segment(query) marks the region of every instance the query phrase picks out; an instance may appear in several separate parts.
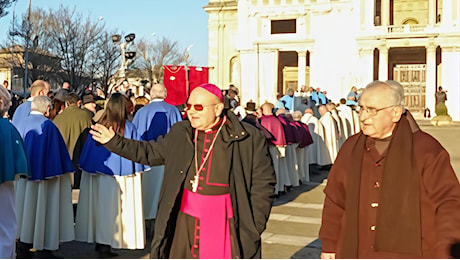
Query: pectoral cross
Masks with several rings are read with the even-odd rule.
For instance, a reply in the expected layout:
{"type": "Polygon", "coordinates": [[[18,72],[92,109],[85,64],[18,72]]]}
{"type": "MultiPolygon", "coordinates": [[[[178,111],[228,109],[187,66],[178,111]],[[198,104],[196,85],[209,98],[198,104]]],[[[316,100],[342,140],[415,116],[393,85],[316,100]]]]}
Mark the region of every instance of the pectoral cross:
{"type": "Polygon", "coordinates": [[[192,185],[192,192],[195,192],[196,193],[198,188],[199,182],[199,175],[197,174],[195,175],[193,180],[190,180],[190,182],[192,185]]]}

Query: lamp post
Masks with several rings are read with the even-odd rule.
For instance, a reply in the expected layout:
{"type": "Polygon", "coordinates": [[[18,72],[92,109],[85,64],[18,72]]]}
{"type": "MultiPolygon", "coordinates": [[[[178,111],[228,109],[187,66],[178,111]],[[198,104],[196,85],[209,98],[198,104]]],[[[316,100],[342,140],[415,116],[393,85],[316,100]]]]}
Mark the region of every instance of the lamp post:
{"type": "Polygon", "coordinates": [[[184,54],[185,61],[185,65],[184,67],[185,71],[186,87],[186,92],[187,98],[189,95],[190,88],[189,83],[189,73],[188,60],[190,55],[189,54],[190,49],[194,46],[192,45],[191,45],[187,47],[184,54]]]}
{"type": "Polygon", "coordinates": [[[127,65],[127,61],[132,59],[136,56],[136,52],[130,51],[126,51],[129,44],[133,42],[135,38],[135,34],[134,33],[130,33],[124,37],[125,41],[121,43],[121,35],[113,35],[112,38],[112,42],[119,45],[121,49],[122,55],[122,63],[119,70],[120,72],[120,77],[125,78],[126,76],[127,65]]]}
{"type": "Polygon", "coordinates": [[[28,52],[29,44],[30,26],[30,22],[31,4],[31,0],[29,0],[28,5],[28,14],[27,21],[28,19],[26,35],[25,55],[25,66],[24,75],[23,86],[24,98],[26,95],[26,91],[28,83],[28,75],[29,51],[28,52]]]}

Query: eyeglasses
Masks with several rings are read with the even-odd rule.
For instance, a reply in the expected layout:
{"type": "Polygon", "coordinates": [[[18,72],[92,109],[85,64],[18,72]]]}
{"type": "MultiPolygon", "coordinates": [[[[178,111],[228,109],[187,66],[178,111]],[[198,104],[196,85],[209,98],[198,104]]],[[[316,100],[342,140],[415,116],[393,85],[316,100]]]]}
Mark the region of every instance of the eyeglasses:
{"type": "Polygon", "coordinates": [[[397,105],[393,105],[381,108],[376,108],[368,107],[366,108],[360,105],[358,107],[358,113],[361,114],[365,111],[368,115],[369,116],[373,116],[377,115],[378,112],[385,109],[391,108],[396,106],[397,105]]]}
{"type": "Polygon", "coordinates": [[[190,110],[193,107],[195,111],[203,111],[205,107],[216,105],[217,104],[210,104],[206,105],[198,104],[187,104],[186,110],[190,110]]]}

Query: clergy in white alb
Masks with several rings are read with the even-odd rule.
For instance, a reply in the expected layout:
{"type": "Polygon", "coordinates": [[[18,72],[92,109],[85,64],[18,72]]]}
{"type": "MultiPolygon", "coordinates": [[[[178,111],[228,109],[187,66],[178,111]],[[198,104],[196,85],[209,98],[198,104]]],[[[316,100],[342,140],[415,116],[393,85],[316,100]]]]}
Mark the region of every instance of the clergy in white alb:
{"type": "MultiPolygon", "coordinates": [[[[163,84],[154,84],[151,89],[150,96],[152,99],[150,103],[139,110],[134,117],[133,122],[137,129],[138,134],[142,140],[149,141],[153,140],[156,141],[159,136],[165,135],[174,124],[182,120],[181,112],[174,106],[165,102],[164,100],[167,95],[167,91],[163,84]]],[[[145,219],[156,219],[160,190],[162,185],[164,172],[164,165],[148,167],[147,165],[142,177],[144,215],[145,219]]]]}
{"type": "Polygon", "coordinates": [[[319,105],[318,109],[321,116],[320,121],[324,127],[325,133],[324,138],[324,142],[328,151],[331,162],[333,164],[335,160],[338,153],[339,147],[339,140],[338,142],[339,134],[338,125],[330,112],[325,105],[319,105]]]}
{"type": "Polygon", "coordinates": [[[288,114],[284,108],[279,108],[276,112],[276,114],[283,126],[285,133],[287,145],[286,145],[284,161],[285,161],[287,165],[288,175],[288,180],[286,184],[287,186],[291,186],[296,187],[300,185],[299,181],[298,166],[297,158],[296,153],[296,148],[298,145],[296,137],[296,133],[297,129],[289,123],[293,120],[290,114],[288,114]]]}
{"type": "Polygon", "coordinates": [[[29,114],[31,110],[31,102],[35,96],[46,96],[50,90],[50,85],[45,81],[41,80],[37,80],[31,85],[30,90],[30,97],[23,103],[17,107],[12,118],[12,122],[16,127],[25,121],[22,120],[27,117],[29,114]]]}
{"type": "Polygon", "coordinates": [[[316,164],[322,166],[324,166],[332,164],[329,153],[324,141],[325,139],[325,132],[324,127],[317,117],[314,116],[314,112],[311,108],[307,108],[304,114],[301,119],[302,122],[308,125],[313,141],[313,144],[307,146],[307,152],[309,164],[316,164]]]}
{"type": "MultiPolygon", "coordinates": [[[[345,122],[347,127],[348,136],[347,138],[357,133],[355,130],[355,125],[353,117],[353,111],[351,107],[344,104],[341,104],[335,108],[337,109],[339,116],[340,116],[346,120],[345,122]]],[[[345,103],[346,102],[343,98],[341,101],[345,103]]]]}
{"type": "Polygon", "coordinates": [[[337,123],[338,129],[338,135],[339,149],[348,137],[348,134],[346,125],[343,118],[339,115],[335,105],[334,103],[328,103],[326,106],[332,116],[337,123]]]}
{"type": "Polygon", "coordinates": [[[299,111],[294,111],[292,114],[293,122],[291,122],[297,129],[297,133],[296,137],[298,145],[296,148],[296,153],[298,165],[298,169],[299,179],[304,182],[310,182],[309,173],[309,163],[307,153],[307,147],[313,144],[313,140],[309,130],[308,125],[301,122],[302,113],[299,111]]]}
{"type": "Polygon", "coordinates": [[[267,139],[269,150],[275,173],[276,177],[275,194],[279,195],[280,192],[284,192],[285,187],[289,181],[287,166],[285,159],[285,148],[287,144],[284,129],[282,124],[279,120],[273,113],[274,105],[271,103],[265,102],[267,103],[262,104],[260,108],[262,115],[260,119],[260,124],[269,132],[272,137],[267,139]]]}
{"type": "MultiPolygon", "coordinates": [[[[144,169],[143,165],[134,162],[109,151],[103,146],[98,143],[89,135],[84,145],[78,164],[82,171],[78,208],[76,216],[76,240],[91,243],[96,243],[100,258],[113,256],[109,248],[126,249],[143,249],[145,245],[145,230],[142,201],[142,195],[141,174],[144,169]]],[[[140,140],[135,126],[127,119],[128,113],[126,107],[128,100],[125,96],[119,93],[114,93],[110,98],[98,123],[106,125],[129,139],[140,140]]]]}
{"type": "MultiPolygon", "coordinates": [[[[21,177],[26,178],[30,175],[29,171],[24,147],[22,139],[14,126],[9,122],[7,118],[0,118],[0,134],[1,138],[0,153],[0,208],[2,212],[0,219],[0,259],[7,259],[16,258],[16,254],[15,250],[16,246],[17,220],[16,218],[15,195],[14,182],[15,178],[21,177]]],[[[6,88],[0,85],[0,112],[2,115],[8,112],[11,102],[11,96],[6,88]]]]}
{"type": "Polygon", "coordinates": [[[18,238],[20,242],[31,245],[36,250],[53,251],[59,249],[59,242],[66,242],[74,240],[73,212],[70,173],[74,172],[74,168],[61,134],[52,121],[45,117],[49,112],[51,101],[47,96],[36,96],[31,102],[31,113],[23,119],[17,129],[24,141],[27,159],[30,167],[31,175],[30,179],[19,179],[16,183],[16,201],[18,225],[18,238]]]}

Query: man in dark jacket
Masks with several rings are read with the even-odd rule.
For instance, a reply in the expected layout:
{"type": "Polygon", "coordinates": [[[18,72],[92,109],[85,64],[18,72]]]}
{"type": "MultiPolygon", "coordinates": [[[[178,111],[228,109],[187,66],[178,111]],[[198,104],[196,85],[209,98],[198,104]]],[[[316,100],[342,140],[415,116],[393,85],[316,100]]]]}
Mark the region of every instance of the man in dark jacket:
{"type": "Polygon", "coordinates": [[[224,107],[222,93],[219,88],[211,84],[203,84],[193,90],[190,96],[187,108],[187,115],[189,120],[176,123],[167,134],[156,141],[146,142],[127,140],[101,125],[96,124],[91,132],[95,140],[103,144],[110,150],[132,160],[148,165],[165,165],[164,179],[161,191],[154,237],[150,257],[155,258],[261,258],[261,235],[266,226],[272,204],[276,180],[265,137],[262,132],[249,124],[239,121],[233,113],[223,113],[224,107]]]}
{"type": "Polygon", "coordinates": [[[449,154],[434,138],[421,130],[409,112],[404,110],[404,91],[401,85],[391,81],[386,82],[374,81],[367,86],[359,100],[360,112],[359,116],[362,132],[352,136],[344,143],[330,172],[324,192],[326,194],[319,237],[322,242],[322,258],[328,259],[337,258],[377,258],[381,259],[396,258],[449,258],[449,251],[451,244],[460,239],[460,185],[451,166],[449,154]]]}

